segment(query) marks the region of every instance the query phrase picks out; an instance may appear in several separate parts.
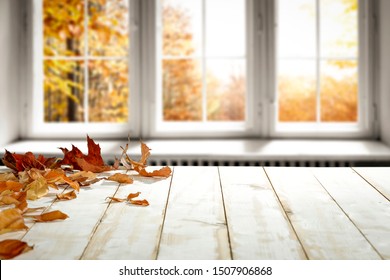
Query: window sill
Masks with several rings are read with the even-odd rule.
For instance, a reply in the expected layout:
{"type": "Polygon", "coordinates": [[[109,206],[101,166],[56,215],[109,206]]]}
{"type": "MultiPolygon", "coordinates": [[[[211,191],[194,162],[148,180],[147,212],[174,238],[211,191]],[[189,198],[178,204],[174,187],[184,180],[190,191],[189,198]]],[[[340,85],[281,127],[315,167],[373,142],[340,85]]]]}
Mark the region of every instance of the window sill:
{"type": "MultiPolygon", "coordinates": [[[[207,162],[211,163],[232,162],[258,162],[272,164],[276,162],[280,163],[297,161],[302,162],[324,162],[328,161],[341,162],[366,162],[382,164],[390,162],[390,147],[378,141],[348,140],[257,140],[249,139],[247,140],[153,140],[145,141],[152,150],[150,159],[156,164],[180,164],[185,160],[189,166],[193,162],[207,162]]],[[[71,150],[71,144],[77,146],[82,152],[87,153],[86,141],[77,140],[55,140],[51,141],[45,140],[24,140],[8,144],[1,148],[0,157],[4,154],[4,149],[17,153],[24,153],[28,151],[47,156],[62,157],[62,152],[57,147],[65,147],[71,150]]],[[[121,155],[121,148],[126,144],[126,140],[104,140],[99,142],[103,158],[108,162],[121,155]]],[[[132,141],[127,154],[136,158],[141,154],[138,141],[132,141]]]]}

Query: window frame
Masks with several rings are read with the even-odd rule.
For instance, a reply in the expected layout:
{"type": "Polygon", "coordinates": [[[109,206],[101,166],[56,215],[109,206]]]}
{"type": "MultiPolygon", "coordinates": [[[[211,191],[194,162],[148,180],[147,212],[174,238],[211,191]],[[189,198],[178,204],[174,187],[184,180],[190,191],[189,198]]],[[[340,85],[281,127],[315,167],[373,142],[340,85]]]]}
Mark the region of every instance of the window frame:
{"type": "MultiPolygon", "coordinates": [[[[28,88],[32,89],[32,94],[27,96],[25,104],[26,113],[25,117],[27,126],[23,129],[25,138],[83,138],[87,134],[102,138],[115,138],[124,137],[127,133],[138,137],[140,124],[139,119],[139,83],[135,82],[139,79],[139,67],[140,63],[139,58],[139,30],[138,26],[139,14],[139,3],[135,0],[128,0],[130,5],[129,26],[129,46],[130,50],[128,53],[129,98],[128,102],[129,110],[128,121],[124,123],[98,122],[94,123],[84,122],[65,123],[49,122],[44,122],[43,93],[43,63],[44,59],[43,50],[42,8],[43,0],[33,0],[27,7],[27,15],[32,15],[26,19],[28,30],[26,30],[28,41],[32,42],[32,46],[26,54],[27,60],[29,62],[31,77],[27,82],[28,88]]],[[[79,57],[85,59],[88,55],[79,57]]]]}
{"type": "Polygon", "coordinates": [[[366,138],[373,138],[377,137],[376,110],[375,104],[376,98],[373,75],[376,66],[373,51],[376,45],[375,30],[375,25],[373,21],[374,5],[374,1],[364,0],[358,0],[358,40],[359,44],[358,53],[358,83],[359,87],[358,96],[358,120],[356,123],[342,122],[338,123],[334,122],[291,122],[281,123],[278,121],[277,80],[277,56],[276,52],[277,46],[277,42],[276,38],[278,22],[277,21],[277,1],[268,1],[268,13],[274,15],[271,25],[275,27],[269,30],[269,48],[274,60],[269,80],[273,81],[270,92],[271,96],[269,100],[270,114],[270,129],[269,134],[271,138],[340,138],[338,139],[353,138],[357,139],[366,138]]]}
{"type": "Polygon", "coordinates": [[[142,44],[147,47],[143,57],[143,65],[144,69],[143,74],[144,78],[142,82],[145,95],[143,99],[142,134],[148,138],[222,138],[229,138],[246,137],[259,135],[261,129],[259,119],[254,117],[259,113],[259,108],[249,105],[256,103],[258,98],[254,93],[256,90],[253,81],[256,66],[254,62],[255,55],[255,48],[250,47],[255,39],[255,35],[253,31],[255,16],[255,0],[244,0],[246,5],[246,52],[245,56],[246,60],[246,118],[243,122],[227,121],[214,121],[200,122],[192,121],[184,122],[176,121],[164,122],[158,117],[162,115],[162,105],[159,100],[161,92],[159,86],[162,82],[159,73],[161,58],[159,53],[161,28],[160,24],[161,20],[159,12],[159,0],[148,0],[142,1],[144,13],[141,16],[143,25],[147,28],[144,33],[142,44]],[[154,80],[151,84],[150,80],[154,80]]]}
{"type": "Polygon", "coordinates": [[[36,29],[40,16],[36,6],[43,0],[35,0],[26,2],[25,11],[24,34],[21,47],[22,56],[25,67],[21,71],[21,82],[20,86],[23,120],[19,131],[23,138],[84,138],[87,133],[100,138],[121,138],[129,136],[139,138],[258,138],[315,138],[320,139],[329,138],[352,139],[377,138],[379,131],[379,121],[376,107],[378,86],[376,74],[378,65],[375,59],[375,50],[378,46],[376,31],[375,15],[376,0],[359,0],[359,87],[363,94],[359,94],[359,113],[363,113],[359,125],[350,127],[344,123],[337,125],[327,124],[320,126],[304,125],[296,123],[283,127],[277,126],[276,77],[276,5],[274,0],[246,0],[247,51],[246,55],[247,61],[247,122],[242,126],[230,126],[229,122],[212,122],[205,126],[197,124],[190,126],[186,123],[181,124],[174,122],[169,126],[161,126],[156,121],[158,106],[156,95],[158,84],[157,61],[159,60],[157,38],[157,0],[129,0],[131,5],[130,14],[130,64],[129,71],[130,91],[129,124],[116,126],[111,123],[101,123],[80,125],[75,123],[61,124],[57,123],[45,124],[35,112],[37,106],[42,106],[34,96],[38,90],[42,91],[35,78],[42,78],[42,73],[36,66],[40,52],[37,44],[36,29]]]}

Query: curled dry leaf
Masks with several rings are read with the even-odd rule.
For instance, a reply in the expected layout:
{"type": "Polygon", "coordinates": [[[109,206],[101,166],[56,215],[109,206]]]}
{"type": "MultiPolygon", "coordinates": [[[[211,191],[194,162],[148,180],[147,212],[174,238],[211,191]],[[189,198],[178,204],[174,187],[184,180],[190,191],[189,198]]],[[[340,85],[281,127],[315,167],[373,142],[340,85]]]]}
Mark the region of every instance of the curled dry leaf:
{"type": "Polygon", "coordinates": [[[74,181],[68,177],[66,175],[64,171],[60,169],[55,169],[57,170],[49,170],[44,176],[44,177],[49,185],[57,189],[57,185],[67,184],[72,188],[77,191],[79,191],[79,183],[76,181],[74,181]]]}
{"type": "Polygon", "coordinates": [[[130,193],[127,198],[127,201],[131,204],[142,206],[149,206],[149,202],[148,201],[144,199],[145,200],[135,200],[134,198],[138,197],[140,194],[140,192],[136,192],[138,193],[130,193]]]}
{"type": "Polygon", "coordinates": [[[46,180],[42,177],[37,179],[26,186],[27,195],[27,199],[32,200],[36,200],[46,195],[49,191],[48,184],[46,180]]]}
{"type": "Polygon", "coordinates": [[[22,211],[18,209],[14,208],[10,209],[7,209],[0,212],[0,234],[1,234],[12,231],[22,230],[27,229],[27,227],[24,222],[24,219],[22,215],[22,211]]]}
{"type": "Polygon", "coordinates": [[[71,191],[66,193],[58,194],[55,196],[60,200],[71,200],[77,198],[76,192],[73,190],[71,191]]]}
{"type": "Polygon", "coordinates": [[[108,199],[112,202],[123,202],[127,200],[128,199],[124,199],[113,197],[107,197],[106,200],[108,199]]]}
{"type": "Polygon", "coordinates": [[[57,220],[64,220],[68,218],[69,218],[69,216],[62,212],[58,210],[57,210],[49,212],[45,213],[44,213],[40,215],[29,216],[34,218],[36,222],[47,222],[57,220]]]}
{"type": "Polygon", "coordinates": [[[11,181],[7,181],[5,182],[0,182],[0,192],[6,191],[7,190],[17,192],[21,191],[23,188],[24,187],[22,183],[11,181]]]}
{"type": "Polygon", "coordinates": [[[171,168],[167,166],[165,166],[158,170],[155,170],[151,172],[149,172],[144,168],[145,169],[136,170],[141,176],[148,177],[162,177],[166,178],[170,176],[172,172],[171,168]]]}
{"type": "Polygon", "coordinates": [[[11,259],[21,254],[31,250],[33,249],[33,247],[28,245],[26,242],[18,240],[12,239],[7,239],[9,240],[4,240],[0,242],[0,258],[3,259],[11,259]]]}
{"type": "Polygon", "coordinates": [[[126,174],[117,173],[113,175],[112,175],[105,179],[123,184],[131,184],[133,183],[133,179],[128,175],[126,174]]]}
{"type": "Polygon", "coordinates": [[[27,210],[27,203],[26,199],[27,195],[26,192],[12,192],[4,191],[0,196],[0,204],[9,205],[14,204],[16,208],[20,209],[23,213],[24,212],[27,210]]]}
{"type": "Polygon", "coordinates": [[[18,182],[18,178],[16,177],[14,173],[10,172],[6,172],[8,173],[1,173],[0,176],[0,182],[13,181],[18,182]]]}
{"type": "Polygon", "coordinates": [[[29,152],[25,153],[24,155],[20,154],[10,153],[7,149],[2,160],[4,164],[9,168],[17,172],[31,169],[32,168],[40,169],[42,170],[48,168],[54,168],[58,166],[58,158],[46,158],[40,154],[37,158],[33,153],[29,152]]]}

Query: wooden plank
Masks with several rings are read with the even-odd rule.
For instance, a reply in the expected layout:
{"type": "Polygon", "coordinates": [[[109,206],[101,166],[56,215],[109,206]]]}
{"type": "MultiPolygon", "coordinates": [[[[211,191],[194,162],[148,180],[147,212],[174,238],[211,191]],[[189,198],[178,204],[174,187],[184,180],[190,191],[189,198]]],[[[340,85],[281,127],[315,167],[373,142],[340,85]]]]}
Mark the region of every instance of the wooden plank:
{"type": "Polygon", "coordinates": [[[62,221],[56,221],[45,223],[37,223],[28,231],[23,240],[34,246],[34,250],[28,252],[17,257],[16,259],[79,259],[88,243],[96,227],[108,206],[105,200],[106,196],[113,196],[118,187],[118,183],[107,181],[101,181],[88,187],[81,188],[77,198],[69,201],[57,201],[50,207],[49,211],[55,210],[59,210],[67,214],[69,218],[62,221]]]}
{"type": "Polygon", "coordinates": [[[176,167],[174,172],[166,216],[164,224],[158,257],[158,259],[230,259],[231,255],[225,218],[221,191],[218,171],[217,167],[176,167]]]}
{"type": "Polygon", "coordinates": [[[272,188],[264,171],[261,167],[219,167],[223,194],[225,205],[232,250],[233,259],[306,259],[305,254],[272,188]]]}
{"type": "Polygon", "coordinates": [[[125,185],[121,185],[114,197],[123,198],[127,197],[129,193],[141,192],[140,199],[147,199],[150,205],[146,207],[137,206],[126,203],[111,203],[82,257],[84,259],[154,259],[156,258],[167,200],[171,178],[164,179],[146,178],[134,175],[134,184],[125,185]]]}
{"type": "Polygon", "coordinates": [[[380,257],[370,244],[329,195],[310,171],[308,168],[293,168],[267,167],[265,169],[276,192],[310,260],[311,259],[380,259],[380,257]]]}
{"type": "Polygon", "coordinates": [[[376,249],[383,258],[390,259],[390,202],[350,168],[326,168],[324,169],[312,169],[313,173],[342,209],[376,249]]]}
{"type": "Polygon", "coordinates": [[[372,185],[384,196],[389,200],[390,200],[390,168],[388,167],[359,167],[353,169],[372,185]]]}

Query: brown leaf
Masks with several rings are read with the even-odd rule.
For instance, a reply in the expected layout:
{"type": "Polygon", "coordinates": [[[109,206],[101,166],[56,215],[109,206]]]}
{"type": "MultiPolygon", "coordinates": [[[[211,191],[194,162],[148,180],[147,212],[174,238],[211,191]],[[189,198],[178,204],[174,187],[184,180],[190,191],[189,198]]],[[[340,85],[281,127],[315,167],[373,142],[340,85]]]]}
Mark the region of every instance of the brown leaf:
{"type": "Polygon", "coordinates": [[[133,182],[133,180],[129,175],[125,174],[117,173],[113,175],[112,175],[107,178],[107,180],[114,181],[123,184],[132,184],[133,182]]]}
{"type": "Polygon", "coordinates": [[[55,196],[60,200],[71,200],[77,198],[76,192],[73,190],[71,191],[66,193],[58,194],[55,196]]]}
{"type": "Polygon", "coordinates": [[[149,158],[151,149],[144,143],[141,140],[141,157],[139,161],[132,160],[127,154],[128,147],[127,143],[125,148],[121,147],[123,151],[122,154],[121,158],[121,162],[127,170],[128,169],[134,169],[138,168],[141,169],[146,167],[147,159],[149,158]]]}
{"type": "Polygon", "coordinates": [[[46,180],[43,178],[38,178],[38,179],[34,181],[26,186],[27,195],[27,199],[32,200],[36,200],[46,195],[49,191],[48,185],[46,180]]]}
{"type": "Polygon", "coordinates": [[[148,201],[144,199],[145,200],[134,200],[134,198],[138,197],[140,194],[140,192],[136,192],[138,193],[130,193],[127,198],[127,201],[131,204],[142,206],[149,206],[149,202],[148,201]]]}
{"type": "Polygon", "coordinates": [[[54,187],[57,185],[55,184],[67,184],[71,187],[77,191],[79,191],[79,184],[77,181],[73,181],[73,180],[67,177],[64,171],[60,169],[55,169],[57,170],[52,170],[48,171],[48,173],[44,175],[44,177],[47,181],[48,184],[54,187]]]}
{"type": "Polygon", "coordinates": [[[127,200],[128,199],[124,199],[113,197],[109,197],[105,198],[108,199],[112,202],[123,202],[127,200]]]}
{"type": "Polygon", "coordinates": [[[28,152],[24,154],[19,154],[11,153],[6,150],[5,154],[2,160],[4,164],[11,169],[15,171],[21,171],[28,170],[34,168],[43,170],[47,168],[53,168],[58,166],[58,158],[46,158],[40,154],[37,158],[32,152],[28,152]]]}
{"type": "Polygon", "coordinates": [[[68,218],[69,218],[69,216],[62,212],[58,210],[54,210],[56,211],[47,212],[40,215],[38,215],[30,216],[34,218],[36,222],[47,222],[57,220],[64,220],[68,218]]]}
{"type": "Polygon", "coordinates": [[[8,190],[16,192],[18,192],[22,190],[24,186],[21,183],[12,181],[7,181],[5,182],[0,182],[0,192],[2,192],[8,190]]]}
{"type": "Polygon", "coordinates": [[[77,164],[80,168],[80,170],[93,172],[95,173],[99,173],[107,171],[112,170],[112,168],[113,167],[101,165],[103,166],[94,165],[90,163],[83,158],[77,158],[76,160],[77,164]]]}
{"type": "Polygon", "coordinates": [[[28,245],[26,242],[18,240],[12,239],[7,239],[9,240],[4,240],[0,242],[0,259],[11,259],[21,254],[31,250],[33,249],[33,247],[28,245]]]}
{"type": "Polygon", "coordinates": [[[141,176],[150,177],[162,177],[166,178],[170,176],[172,172],[171,168],[167,166],[164,167],[158,170],[155,170],[151,172],[146,171],[146,169],[145,168],[141,169],[136,169],[136,170],[141,176]]]}
{"type": "Polygon", "coordinates": [[[73,145],[71,151],[65,148],[59,148],[64,152],[64,157],[60,164],[65,165],[70,165],[79,170],[86,171],[90,171],[95,173],[99,173],[105,171],[113,169],[111,166],[106,166],[101,155],[101,151],[100,146],[93,141],[88,135],[87,137],[88,155],[84,155],[78,148],[73,145]]]}
{"type": "Polygon", "coordinates": [[[22,230],[27,229],[27,226],[25,225],[21,210],[14,208],[10,209],[7,209],[0,212],[0,234],[1,234],[12,231],[22,230]]]}
{"type": "Polygon", "coordinates": [[[10,172],[6,172],[8,173],[1,173],[0,176],[0,182],[13,181],[17,182],[19,181],[17,177],[16,177],[14,173],[10,172]]]}

